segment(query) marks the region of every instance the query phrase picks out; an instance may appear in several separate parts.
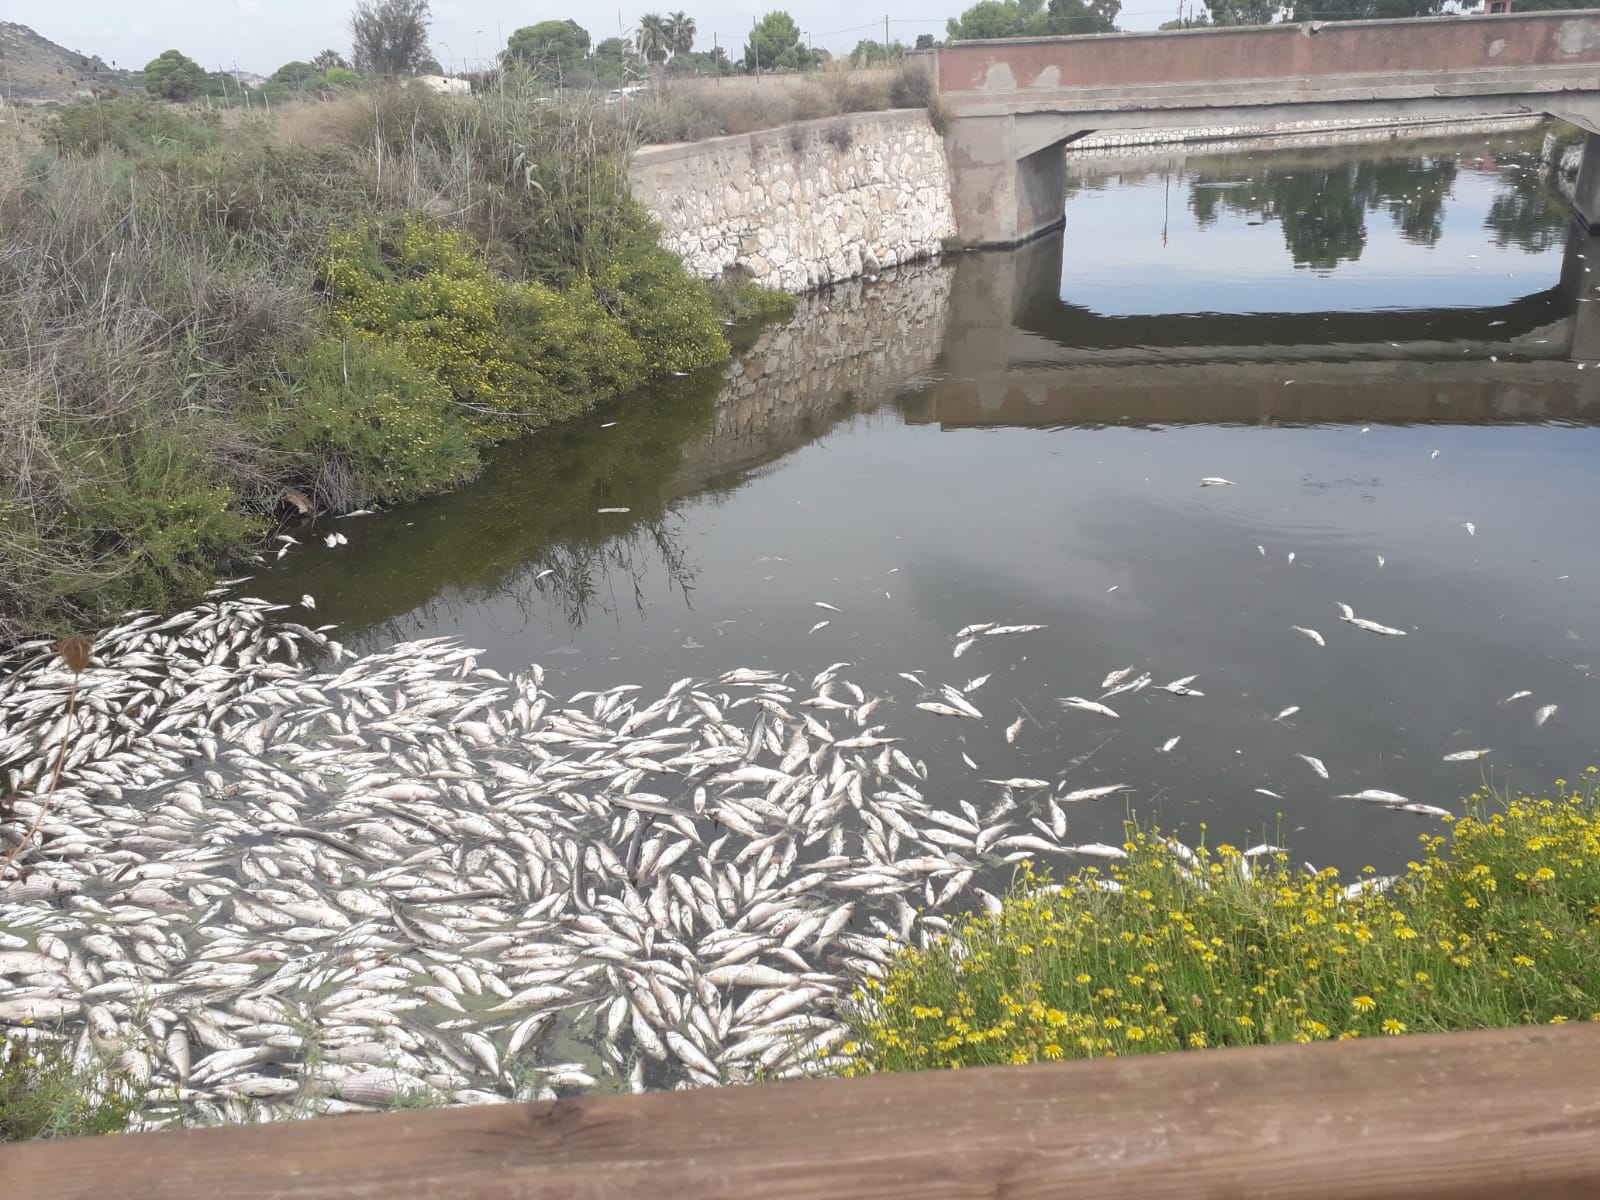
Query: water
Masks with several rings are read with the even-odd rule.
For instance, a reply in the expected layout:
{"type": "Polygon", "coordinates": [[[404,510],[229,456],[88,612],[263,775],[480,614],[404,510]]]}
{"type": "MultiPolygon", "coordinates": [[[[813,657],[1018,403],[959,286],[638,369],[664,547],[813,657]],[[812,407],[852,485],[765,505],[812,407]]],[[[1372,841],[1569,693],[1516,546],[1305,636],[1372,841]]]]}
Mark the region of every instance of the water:
{"type": "Polygon", "coordinates": [[[1377,787],[1448,807],[1491,771],[1529,789],[1578,773],[1593,759],[1600,557],[1594,462],[1600,451],[1600,350],[1590,349],[1585,248],[1568,245],[1567,212],[1541,185],[1524,136],[1337,150],[1271,150],[1086,164],[1070,192],[1065,233],[1014,252],[974,255],[806,300],[794,321],[763,333],[723,379],[687,380],[497,454],[481,481],[459,492],[386,515],[338,521],[350,544],[330,551],[313,536],[249,590],[288,602],[308,592],[356,649],[437,633],[456,635],[501,668],[543,662],[563,691],[709,675],[740,664],[810,674],[837,660],[888,702],[875,716],[931,767],[943,803],[995,794],[981,779],[1029,774],[1082,787],[1127,783],[1127,797],[1072,806],[1070,840],[1112,840],[1127,813],[1214,841],[1282,837],[1317,866],[1395,868],[1438,823],[1335,796],[1377,787]],[[1131,664],[1165,681],[1195,673],[1200,699],[1148,691],[1109,699],[1120,720],[1059,709],[1059,696],[1097,697],[1105,674],[1131,664]],[[971,696],[984,721],[951,720],[914,708],[922,694],[898,672],[956,686],[992,674],[971,696]],[[1040,633],[983,639],[955,661],[953,633],[973,621],[1046,624],[1040,633]],[[1338,601],[1409,636],[1381,638],[1338,621],[1338,601]],[[1442,763],[1444,753],[1488,747],[1485,763],[1442,763]],[[1333,778],[1323,782],[1297,754],[1323,759],[1333,778]],[[1014,747],[1001,731],[1019,716],[1027,721],[1014,747]],[[1290,626],[1319,629],[1324,649],[1290,626]],[[1212,474],[1238,486],[1198,488],[1212,474]],[[1542,728],[1533,711],[1560,706],[1542,728]]]}

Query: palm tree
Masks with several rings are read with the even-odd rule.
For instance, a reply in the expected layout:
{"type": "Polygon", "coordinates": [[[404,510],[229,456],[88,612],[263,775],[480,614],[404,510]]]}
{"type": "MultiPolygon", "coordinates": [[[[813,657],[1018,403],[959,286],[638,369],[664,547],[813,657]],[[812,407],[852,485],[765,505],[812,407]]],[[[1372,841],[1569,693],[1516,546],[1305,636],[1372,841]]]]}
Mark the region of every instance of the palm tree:
{"type": "Polygon", "coordinates": [[[640,18],[637,40],[637,44],[640,54],[650,63],[660,63],[668,57],[669,43],[665,22],[659,14],[646,14],[640,18]]]}
{"type": "Polygon", "coordinates": [[[696,32],[696,22],[681,10],[670,15],[664,23],[668,47],[674,55],[687,55],[692,53],[696,32]]]}

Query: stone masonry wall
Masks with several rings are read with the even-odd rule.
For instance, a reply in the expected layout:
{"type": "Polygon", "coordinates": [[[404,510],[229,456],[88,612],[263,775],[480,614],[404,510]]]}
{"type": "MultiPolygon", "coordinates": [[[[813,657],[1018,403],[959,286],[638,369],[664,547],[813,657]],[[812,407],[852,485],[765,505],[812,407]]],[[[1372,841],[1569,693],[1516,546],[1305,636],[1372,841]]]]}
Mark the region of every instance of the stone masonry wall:
{"type": "Polygon", "coordinates": [[[689,270],[707,279],[736,271],[762,284],[796,293],[936,255],[944,238],[955,234],[943,140],[922,109],[832,117],[760,132],[688,144],[641,148],[630,169],[634,194],[662,224],[664,246],[682,256],[689,270]]]}

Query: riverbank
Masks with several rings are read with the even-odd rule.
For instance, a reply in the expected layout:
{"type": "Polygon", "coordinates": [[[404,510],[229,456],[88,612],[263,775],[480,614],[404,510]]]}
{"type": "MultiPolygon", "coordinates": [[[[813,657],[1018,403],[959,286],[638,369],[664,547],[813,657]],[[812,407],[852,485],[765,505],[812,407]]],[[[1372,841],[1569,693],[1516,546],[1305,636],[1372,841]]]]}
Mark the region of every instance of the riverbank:
{"type": "MultiPolygon", "coordinates": [[[[843,1048],[856,1074],[1489,1028],[1600,1019],[1600,949],[1591,915],[1600,899],[1600,810],[1592,782],[1572,793],[1558,779],[1553,799],[1503,798],[1487,788],[1470,796],[1447,836],[1424,833],[1417,858],[1397,877],[1362,876],[1345,885],[1336,871],[1296,867],[1283,846],[1191,848],[1133,825],[1124,845],[1103,847],[1110,869],[1085,868],[1058,886],[1026,866],[1003,905],[958,921],[946,940],[901,954],[882,980],[869,980],[846,1009],[857,1037],[843,1048]]],[[[1387,792],[1357,797],[1390,805],[1387,792]]]]}
{"type": "Polygon", "coordinates": [[[8,123],[0,150],[0,201],[11,249],[0,265],[0,638],[85,627],[138,604],[171,608],[197,599],[224,565],[255,554],[282,515],[389,505],[449,488],[474,475],[483,446],[574,415],[662,375],[696,371],[728,357],[712,291],[685,273],[629,190],[625,168],[631,135],[625,126],[504,94],[462,103],[411,88],[288,109],[270,119],[208,114],[131,100],[77,105],[44,122],[8,123]]]}

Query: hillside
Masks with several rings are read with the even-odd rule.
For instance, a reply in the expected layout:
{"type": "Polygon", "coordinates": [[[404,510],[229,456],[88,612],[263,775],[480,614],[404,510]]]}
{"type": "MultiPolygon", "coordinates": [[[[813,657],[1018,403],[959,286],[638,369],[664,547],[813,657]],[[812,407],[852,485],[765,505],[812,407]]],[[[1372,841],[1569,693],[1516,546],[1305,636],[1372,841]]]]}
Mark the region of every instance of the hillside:
{"type": "Polygon", "coordinates": [[[0,22],[0,96],[12,102],[32,104],[65,102],[115,90],[125,92],[139,86],[140,77],[137,72],[115,69],[97,56],[81,54],[50,41],[26,26],[9,22],[0,22]]]}

